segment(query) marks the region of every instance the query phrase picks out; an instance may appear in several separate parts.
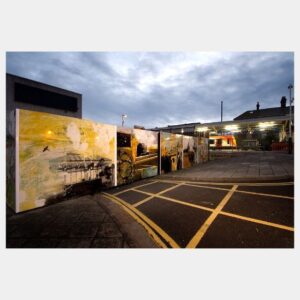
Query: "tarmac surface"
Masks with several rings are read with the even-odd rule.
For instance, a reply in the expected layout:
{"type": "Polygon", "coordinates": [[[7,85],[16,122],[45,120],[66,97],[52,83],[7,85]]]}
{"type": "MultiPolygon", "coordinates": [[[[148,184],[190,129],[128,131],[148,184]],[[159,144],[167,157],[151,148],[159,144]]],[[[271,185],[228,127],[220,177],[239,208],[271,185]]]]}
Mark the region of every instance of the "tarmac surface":
{"type": "Polygon", "coordinates": [[[186,170],[164,175],[109,190],[105,192],[71,199],[27,212],[13,215],[8,209],[6,233],[7,248],[294,248],[294,200],[293,161],[292,157],[273,154],[258,153],[255,160],[253,154],[214,161],[186,170]],[[277,170],[280,164],[286,173],[279,179],[278,174],[266,175],[259,171],[256,182],[252,181],[250,175],[246,178],[233,176],[224,181],[224,175],[229,167],[236,171],[241,161],[250,164],[262,165],[262,157],[268,158],[272,170],[277,170]],[[210,165],[213,174],[204,181],[202,176],[207,173],[210,165]],[[220,170],[215,171],[217,161],[220,170]],[[281,161],[274,163],[274,157],[281,161]]]}
{"type": "Polygon", "coordinates": [[[105,194],[108,199],[117,203],[131,212],[136,220],[142,224],[159,247],[166,248],[294,248],[294,186],[292,182],[270,183],[215,184],[178,181],[163,181],[158,179],[139,185],[120,188],[105,194]]]}
{"type": "Polygon", "coordinates": [[[82,196],[75,199],[71,199],[34,210],[18,214],[14,214],[8,210],[6,232],[6,247],[9,248],[143,248],[141,247],[149,248],[158,247],[145,232],[143,228],[121,209],[113,203],[106,203],[106,199],[100,194],[82,196]]]}
{"type": "Polygon", "coordinates": [[[174,172],[161,175],[158,178],[165,179],[190,180],[199,181],[235,182],[256,182],[279,181],[285,180],[288,181],[293,180],[294,176],[294,155],[288,154],[284,152],[260,151],[251,151],[241,152],[237,151],[233,152],[215,151],[211,151],[211,156],[215,158],[220,157],[219,159],[215,159],[203,164],[198,165],[188,169],[184,169],[174,172]]]}

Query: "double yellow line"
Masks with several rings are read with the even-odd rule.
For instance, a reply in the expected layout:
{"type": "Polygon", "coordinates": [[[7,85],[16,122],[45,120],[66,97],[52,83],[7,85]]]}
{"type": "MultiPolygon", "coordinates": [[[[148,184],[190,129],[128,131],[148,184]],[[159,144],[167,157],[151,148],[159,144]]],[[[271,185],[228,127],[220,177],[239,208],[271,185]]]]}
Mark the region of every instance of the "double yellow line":
{"type": "Polygon", "coordinates": [[[180,246],[161,228],[141,212],[135,208],[131,205],[127,203],[123,200],[113,195],[103,192],[102,194],[108,199],[112,201],[120,206],[132,217],[140,224],[144,227],[150,236],[157,244],[159,246],[163,248],[170,248],[166,245],[168,244],[173,248],[180,248],[180,246]],[[167,243],[167,244],[159,237],[161,236],[167,243]]]}

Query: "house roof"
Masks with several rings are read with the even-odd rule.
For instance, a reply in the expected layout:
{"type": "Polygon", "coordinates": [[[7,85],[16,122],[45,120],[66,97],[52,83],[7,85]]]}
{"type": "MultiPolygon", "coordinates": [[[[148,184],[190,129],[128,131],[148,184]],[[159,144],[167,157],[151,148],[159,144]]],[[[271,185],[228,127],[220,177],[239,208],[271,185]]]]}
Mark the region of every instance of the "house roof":
{"type": "MultiPolygon", "coordinates": [[[[247,111],[235,118],[233,119],[236,120],[243,120],[250,119],[265,118],[272,117],[285,116],[289,114],[289,107],[276,107],[274,108],[269,108],[265,109],[253,110],[247,111]]],[[[294,106],[292,106],[292,113],[294,113],[294,106]]]]}

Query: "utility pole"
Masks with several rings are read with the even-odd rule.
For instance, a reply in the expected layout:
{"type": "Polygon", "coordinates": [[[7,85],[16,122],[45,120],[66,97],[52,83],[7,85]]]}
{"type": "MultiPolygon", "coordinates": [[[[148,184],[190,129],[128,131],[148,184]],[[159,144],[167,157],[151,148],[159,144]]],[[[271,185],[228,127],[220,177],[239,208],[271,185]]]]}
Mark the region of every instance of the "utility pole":
{"type": "Polygon", "coordinates": [[[223,118],[223,101],[221,101],[221,135],[223,135],[223,130],[222,126],[223,118]]]}
{"type": "Polygon", "coordinates": [[[291,129],[292,115],[291,117],[292,113],[291,105],[292,103],[292,92],[293,86],[291,83],[288,87],[290,95],[290,99],[289,114],[289,131],[288,148],[288,153],[291,154],[292,152],[292,127],[291,129]]]}
{"type": "Polygon", "coordinates": [[[223,120],[223,101],[221,101],[221,124],[223,120]]]}

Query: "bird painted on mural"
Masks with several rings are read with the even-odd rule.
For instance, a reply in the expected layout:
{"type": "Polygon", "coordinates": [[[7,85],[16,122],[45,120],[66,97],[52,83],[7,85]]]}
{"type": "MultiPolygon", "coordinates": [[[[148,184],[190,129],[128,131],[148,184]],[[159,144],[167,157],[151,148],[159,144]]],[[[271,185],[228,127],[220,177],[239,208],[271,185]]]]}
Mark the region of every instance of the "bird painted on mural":
{"type": "Polygon", "coordinates": [[[46,150],[50,151],[48,146],[46,146],[43,150],[43,152],[48,151],[46,150]]]}

